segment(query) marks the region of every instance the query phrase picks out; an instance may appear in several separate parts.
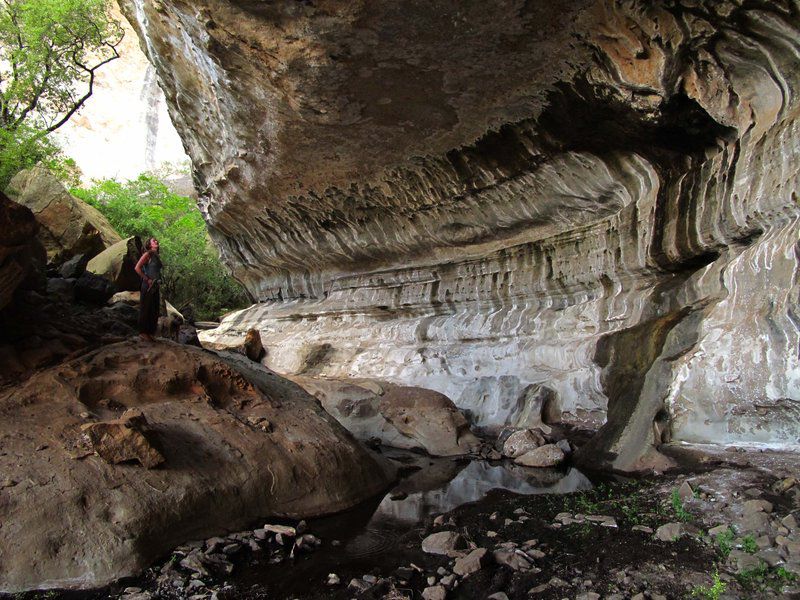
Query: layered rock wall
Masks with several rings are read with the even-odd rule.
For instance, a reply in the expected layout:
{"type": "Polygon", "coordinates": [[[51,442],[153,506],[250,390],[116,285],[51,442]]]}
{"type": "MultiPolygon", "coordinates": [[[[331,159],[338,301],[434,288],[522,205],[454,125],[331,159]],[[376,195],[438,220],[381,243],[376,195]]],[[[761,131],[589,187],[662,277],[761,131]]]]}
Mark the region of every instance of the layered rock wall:
{"type": "Polygon", "coordinates": [[[696,441],[797,444],[800,424],[797,303],[798,171],[800,160],[797,87],[800,79],[800,9],[796,2],[565,2],[365,2],[269,3],[124,0],[123,4],[162,80],[174,121],[193,159],[203,209],[224,258],[261,304],[230,317],[209,339],[224,345],[256,325],[269,351],[266,362],[278,371],[326,376],[372,377],[439,390],[472,412],[478,424],[496,428],[523,415],[526,389],[536,383],[554,390],[549,417],[603,427],[588,452],[621,469],[658,463],[648,448],[669,438],[696,441]]]}

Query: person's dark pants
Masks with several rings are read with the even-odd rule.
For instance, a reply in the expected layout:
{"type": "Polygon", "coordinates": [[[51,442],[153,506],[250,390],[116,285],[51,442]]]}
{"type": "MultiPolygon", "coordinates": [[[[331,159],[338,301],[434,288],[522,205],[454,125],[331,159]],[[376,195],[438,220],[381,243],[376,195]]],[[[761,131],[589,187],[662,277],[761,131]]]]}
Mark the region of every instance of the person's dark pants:
{"type": "Polygon", "coordinates": [[[147,285],[143,280],[141,288],[140,304],[139,323],[139,331],[144,334],[153,335],[156,333],[160,308],[160,296],[158,283],[154,282],[148,290],[147,285]]]}

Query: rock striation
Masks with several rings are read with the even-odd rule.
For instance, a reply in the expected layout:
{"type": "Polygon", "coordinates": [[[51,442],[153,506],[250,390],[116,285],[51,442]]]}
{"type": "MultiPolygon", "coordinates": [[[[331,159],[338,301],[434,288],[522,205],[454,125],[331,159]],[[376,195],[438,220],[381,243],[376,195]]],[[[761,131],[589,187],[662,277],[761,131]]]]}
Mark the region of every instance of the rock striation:
{"type": "Polygon", "coordinates": [[[530,386],[549,389],[544,415],[550,420],[601,428],[582,456],[587,461],[626,470],[665,466],[655,448],[668,440],[796,445],[800,416],[800,332],[797,314],[800,217],[797,195],[800,158],[798,6],[789,0],[766,3],[616,0],[456,2],[278,2],[125,0],[121,3],[160,79],[174,122],[192,159],[202,207],[222,256],[260,304],[230,316],[204,339],[220,344],[240,344],[245,332],[256,327],[268,352],[265,364],[282,373],[369,378],[434,389],[450,397],[486,429],[525,423],[533,402],[545,402],[530,386]]]}
{"type": "Polygon", "coordinates": [[[57,266],[78,255],[84,254],[91,258],[121,240],[119,236],[105,217],[95,208],[73,197],[59,180],[44,167],[38,166],[18,173],[10,182],[7,190],[12,199],[32,210],[40,226],[38,235],[47,252],[48,263],[57,266]]]}
{"type": "Polygon", "coordinates": [[[382,491],[394,477],[394,467],[362,446],[299,387],[236,355],[218,356],[194,347],[165,342],[149,344],[128,341],[110,345],[34,375],[22,385],[0,392],[0,471],[3,475],[0,496],[0,593],[33,589],[99,587],[121,577],[134,575],[181,543],[241,529],[264,517],[309,517],[342,510],[382,491]]]}

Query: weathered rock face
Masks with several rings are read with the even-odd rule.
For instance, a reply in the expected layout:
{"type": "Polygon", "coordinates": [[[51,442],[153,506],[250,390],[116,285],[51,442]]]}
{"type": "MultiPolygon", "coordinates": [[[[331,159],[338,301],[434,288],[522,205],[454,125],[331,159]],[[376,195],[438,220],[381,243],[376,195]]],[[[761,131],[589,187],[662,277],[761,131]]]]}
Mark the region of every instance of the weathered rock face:
{"type": "Polygon", "coordinates": [[[253,520],[269,516],[306,517],[342,510],[383,490],[394,476],[391,465],[362,447],[302,389],[235,354],[223,359],[196,348],[163,342],[148,345],[130,341],[114,344],[34,375],[24,384],[0,394],[0,471],[3,479],[0,494],[0,593],[36,588],[101,586],[119,577],[133,575],[182,542],[248,527],[253,520]]]}
{"type": "Polygon", "coordinates": [[[800,369],[797,309],[799,124],[798,9],[795,3],[594,1],[376,2],[197,2],[124,0],[123,4],[161,78],[173,118],[193,160],[202,205],[225,260],[262,305],[233,315],[208,340],[240,343],[246,329],[257,327],[268,351],[267,364],[281,372],[376,378],[437,389],[488,427],[525,420],[531,383],[554,391],[546,412],[553,418],[604,427],[584,456],[625,470],[661,464],[651,449],[668,437],[689,441],[795,443],[800,419],[800,369]]]}
{"type": "Polygon", "coordinates": [[[102,214],[91,206],[71,196],[57,178],[42,167],[36,167],[18,173],[8,185],[8,192],[14,200],[32,210],[40,226],[38,236],[46,248],[48,263],[58,265],[79,254],[88,254],[91,258],[101,252],[106,248],[120,241],[120,237],[102,214]]]}

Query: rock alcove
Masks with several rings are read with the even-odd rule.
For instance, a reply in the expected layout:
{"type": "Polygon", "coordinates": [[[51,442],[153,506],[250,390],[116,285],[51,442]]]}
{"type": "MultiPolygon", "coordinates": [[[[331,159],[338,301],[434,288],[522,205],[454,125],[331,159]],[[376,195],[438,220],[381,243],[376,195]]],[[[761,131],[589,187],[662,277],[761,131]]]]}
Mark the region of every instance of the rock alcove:
{"type": "Polygon", "coordinates": [[[798,176],[798,8],[793,2],[486,2],[197,2],[125,0],[122,4],[160,78],[174,120],[192,159],[203,210],[221,254],[258,303],[229,317],[203,341],[221,347],[238,344],[248,329],[257,327],[269,352],[264,362],[279,373],[332,379],[359,378],[426,387],[445,394],[487,431],[515,424],[527,413],[531,386],[548,389],[549,420],[600,430],[583,457],[592,463],[625,471],[666,465],[654,447],[664,441],[796,445],[800,426],[797,300],[798,176]]]}
{"type": "MultiPolygon", "coordinates": [[[[797,454],[783,454],[762,471],[730,469],[654,483],[647,493],[627,484],[596,491],[583,473],[549,470],[571,453],[576,465],[632,473],[661,472],[673,465],[681,443],[797,451],[800,440],[800,323],[798,316],[800,132],[800,8],[796,1],[493,0],[489,2],[364,0],[197,0],[119,0],[157,77],[191,162],[200,205],[220,254],[255,302],[199,335],[205,350],[164,341],[148,344],[130,341],[136,312],[123,302],[97,309],[123,287],[135,303],[136,278],[122,284],[121,271],[140,254],[140,240],[107,237],[97,215],[86,215],[70,245],[57,234],[61,211],[84,210],[42,174],[19,175],[20,193],[0,196],[0,290],[0,378],[0,467],[0,591],[111,586],[100,592],[140,600],[153,597],[247,597],[248,574],[231,589],[223,583],[239,561],[277,564],[323,545],[302,520],[349,508],[393,485],[398,464],[407,476],[370,514],[393,520],[393,533],[412,527],[415,556],[389,574],[356,576],[346,588],[335,572],[326,576],[331,596],[391,597],[406,585],[429,600],[447,597],[523,598],[530,593],[595,598],[599,583],[631,596],[645,589],[614,559],[630,549],[646,557],[641,574],[662,565],[662,543],[677,544],[666,562],[673,571],[694,567],[684,581],[664,584],[672,595],[704,582],[695,567],[714,553],[696,533],[739,541],[724,567],[737,577],[756,567],[773,580],[800,572],[797,454]],[[576,543],[593,548],[586,561],[564,568],[557,558],[576,543]],[[496,496],[483,506],[484,486],[522,491],[526,497],[496,496]],[[534,495],[576,492],[560,508],[534,495]],[[157,561],[146,575],[126,592],[118,578],[139,574],[157,561]],[[261,517],[286,520],[239,532],[261,517]],[[45,285],[44,265],[65,259],[45,285]],[[109,256],[92,268],[88,250],[109,256]],[[391,455],[385,446],[428,452],[391,455]],[[44,187],[64,202],[47,202],[44,187]]],[[[357,545],[358,537],[324,548],[320,565],[334,564],[357,545]]],[[[298,594],[327,598],[316,571],[298,594]]],[[[388,546],[398,561],[408,547],[388,546]]]]}

